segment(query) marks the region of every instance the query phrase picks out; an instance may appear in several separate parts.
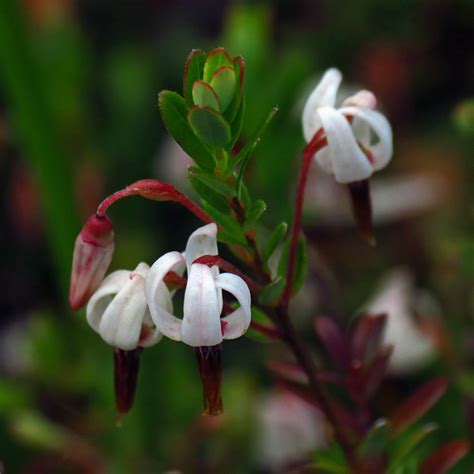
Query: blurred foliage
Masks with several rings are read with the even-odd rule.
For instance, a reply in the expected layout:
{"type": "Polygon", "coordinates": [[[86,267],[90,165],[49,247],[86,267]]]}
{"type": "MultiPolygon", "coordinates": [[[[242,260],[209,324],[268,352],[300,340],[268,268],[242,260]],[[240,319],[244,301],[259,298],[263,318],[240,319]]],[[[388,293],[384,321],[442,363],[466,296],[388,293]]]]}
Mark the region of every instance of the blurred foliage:
{"type": "MultiPolygon", "coordinates": [[[[299,114],[306,94],[326,67],[337,66],[353,81],[375,92],[393,124],[396,153],[387,175],[426,173],[441,179],[436,210],[382,222],[377,228],[378,248],[366,248],[345,221],[329,224],[320,209],[308,207],[306,216],[309,268],[307,280],[319,285],[316,300],[302,288],[300,329],[316,348],[311,319],[322,311],[350,326],[357,311],[372,292],[384,271],[396,265],[407,265],[420,283],[438,298],[445,341],[437,361],[415,374],[388,377],[374,399],[376,413],[392,413],[400,399],[432,376],[442,374],[450,380],[450,390],[422,421],[408,430],[393,445],[394,455],[405,459],[396,473],[406,473],[439,444],[454,438],[474,438],[474,347],[473,316],[474,247],[472,236],[474,163],[472,157],[474,130],[472,52],[474,48],[474,6],[470,0],[448,2],[408,1],[331,1],[220,2],[138,2],[119,7],[112,2],[36,0],[0,0],[0,159],[3,204],[1,241],[3,251],[0,338],[0,460],[9,472],[34,472],[38,466],[49,466],[49,472],[159,472],[173,468],[188,472],[259,472],[260,459],[255,447],[259,393],[273,389],[265,364],[282,351],[276,344],[256,342],[260,335],[226,344],[224,362],[224,417],[216,421],[200,418],[201,393],[193,354],[186,346],[167,340],[143,353],[136,404],[121,426],[117,428],[112,386],[112,351],[86,325],[83,314],[71,315],[64,309],[73,242],[82,218],[91,213],[104,196],[141,177],[158,177],[184,188],[187,166],[178,149],[171,146],[157,110],[157,96],[162,88],[180,91],[183,59],[193,47],[207,50],[223,45],[233,56],[243,55],[246,66],[243,149],[275,105],[280,108],[267,128],[245,172],[252,197],[266,199],[265,222],[271,230],[282,220],[290,222],[295,179],[303,143],[299,114]],[[24,165],[31,177],[17,189],[19,165],[24,165]],[[412,443],[422,447],[408,455],[412,443]]],[[[179,248],[198,221],[173,204],[138,203],[131,199],[112,212],[118,240],[113,268],[133,268],[138,260],[151,261],[166,251],[179,248]]],[[[313,455],[313,463],[324,472],[341,472],[341,456],[336,447],[313,455]]],[[[471,454],[449,472],[463,474],[473,470],[474,458],[471,454]]],[[[266,242],[269,256],[282,238],[280,225],[266,242]]],[[[345,205],[339,196],[332,209],[345,205]]]]}

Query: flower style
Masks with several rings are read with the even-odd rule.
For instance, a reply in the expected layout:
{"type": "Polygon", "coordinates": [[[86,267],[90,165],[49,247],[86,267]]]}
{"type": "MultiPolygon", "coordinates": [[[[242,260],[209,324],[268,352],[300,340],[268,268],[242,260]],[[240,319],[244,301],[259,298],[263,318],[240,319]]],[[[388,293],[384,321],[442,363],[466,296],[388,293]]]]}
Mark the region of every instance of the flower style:
{"type": "Polygon", "coordinates": [[[198,229],[189,237],[184,254],[175,251],[165,254],[154,263],[147,276],[145,284],[146,296],[152,318],[157,328],[170,339],[183,342],[195,348],[203,390],[205,415],[219,415],[222,411],[221,384],[221,344],[224,339],[234,339],[244,334],[250,325],[251,315],[250,307],[251,301],[249,288],[242,278],[230,273],[220,274],[217,266],[210,267],[199,263],[194,263],[196,259],[208,255],[217,255],[217,226],[213,223],[198,229]],[[185,290],[182,320],[173,315],[165,303],[172,297],[164,285],[164,278],[170,272],[182,273],[186,267],[188,277],[185,290]],[[232,294],[241,306],[224,317],[220,317],[224,306],[222,294],[223,289],[232,294]]]}
{"type": "MultiPolygon", "coordinates": [[[[129,351],[142,347],[152,346],[158,342],[162,336],[159,330],[154,327],[147,305],[145,294],[145,279],[150,267],[144,263],[140,263],[134,271],[119,270],[112,273],[106,277],[89,301],[87,307],[87,320],[90,326],[101,336],[104,341],[118,349],[129,351]]],[[[159,288],[161,305],[169,310],[172,306],[170,295],[163,286],[159,288]]]]}
{"type": "Polygon", "coordinates": [[[377,102],[375,97],[370,91],[362,90],[343,101],[341,108],[336,108],[336,96],[343,77],[338,69],[333,68],[328,70],[308,98],[303,111],[302,122],[305,140],[309,143],[320,129],[323,129],[327,140],[327,146],[320,149],[315,155],[315,159],[326,172],[333,174],[339,183],[350,183],[367,179],[376,171],[386,166],[390,160],[393,152],[391,127],[386,118],[380,113],[374,110],[377,102]],[[372,134],[376,135],[377,141],[372,143],[372,134]]]}
{"type": "Polygon", "coordinates": [[[217,225],[209,224],[198,229],[189,237],[184,254],[175,251],[165,254],[154,263],[146,278],[145,291],[152,319],[158,329],[170,339],[183,342],[193,347],[206,347],[218,345],[225,339],[234,339],[243,335],[249,327],[251,318],[250,307],[250,292],[245,282],[239,276],[229,273],[220,274],[217,266],[210,268],[206,265],[192,262],[204,255],[217,255],[217,225]],[[188,275],[184,298],[183,315],[182,320],[173,315],[164,304],[163,294],[168,292],[163,282],[165,275],[171,271],[182,272],[185,264],[188,275]],[[222,289],[230,293],[239,301],[240,307],[225,317],[220,317],[223,308],[222,289]]]}

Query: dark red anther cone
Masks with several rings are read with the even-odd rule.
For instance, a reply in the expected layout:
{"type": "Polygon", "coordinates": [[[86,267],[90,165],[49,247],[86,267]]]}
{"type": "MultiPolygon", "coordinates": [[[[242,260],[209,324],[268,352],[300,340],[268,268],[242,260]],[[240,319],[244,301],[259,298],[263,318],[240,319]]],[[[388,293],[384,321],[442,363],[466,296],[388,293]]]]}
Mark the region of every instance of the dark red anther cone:
{"type": "Polygon", "coordinates": [[[370,245],[374,246],[376,243],[373,230],[372,215],[372,208],[370,192],[370,183],[368,179],[364,180],[348,183],[353,213],[358,229],[361,235],[370,245]]]}
{"type": "Polygon", "coordinates": [[[212,346],[195,347],[195,353],[197,358],[200,376],[202,382],[204,402],[204,408],[203,415],[216,416],[222,413],[223,409],[221,394],[221,381],[222,367],[221,362],[222,344],[212,346]]]}
{"type": "Polygon", "coordinates": [[[116,348],[114,350],[114,382],[116,406],[120,416],[122,416],[130,410],[133,404],[135,395],[139,368],[139,358],[143,348],[137,348],[130,351],[126,351],[116,348]]]}

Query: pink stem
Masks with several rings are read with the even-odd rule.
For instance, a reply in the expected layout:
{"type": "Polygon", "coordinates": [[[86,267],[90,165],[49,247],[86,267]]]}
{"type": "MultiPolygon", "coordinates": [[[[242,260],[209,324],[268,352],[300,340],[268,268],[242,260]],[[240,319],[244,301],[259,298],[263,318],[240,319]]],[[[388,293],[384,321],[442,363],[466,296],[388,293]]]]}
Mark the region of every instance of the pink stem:
{"type": "Polygon", "coordinates": [[[282,303],[285,307],[288,304],[291,294],[296,263],[298,240],[299,234],[301,230],[301,223],[304,197],[307,180],[311,163],[314,156],[320,149],[327,145],[327,140],[324,136],[324,130],[320,128],[303,151],[303,159],[299,175],[295,205],[295,211],[289,253],[286,280],[286,285],[282,297],[282,303]]]}
{"type": "Polygon", "coordinates": [[[96,214],[99,216],[104,216],[111,205],[121,199],[131,196],[138,195],[148,199],[160,201],[172,201],[180,203],[205,223],[211,223],[215,221],[207,214],[195,203],[186,196],[171,185],[157,180],[145,179],[135,182],[123,189],[114,193],[106,198],[98,207],[96,214]]]}

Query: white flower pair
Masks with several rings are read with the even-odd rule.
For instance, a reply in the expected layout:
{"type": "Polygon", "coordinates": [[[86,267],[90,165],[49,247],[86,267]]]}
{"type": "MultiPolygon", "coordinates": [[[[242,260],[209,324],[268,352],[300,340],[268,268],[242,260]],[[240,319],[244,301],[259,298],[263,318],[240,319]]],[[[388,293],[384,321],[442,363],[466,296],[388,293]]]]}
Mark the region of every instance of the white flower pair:
{"type": "Polygon", "coordinates": [[[380,113],[374,110],[377,102],[375,97],[371,92],[363,90],[344,100],[340,108],[336,108],[336,102],[337,94],[342,78],[341,72],[333,68],[328,70],[308,98],[303,111],[302,122],[305,140],[309,143],[320,129],[323,129],[328,145],[319,150],[314,157],[317,163],[327,172],[333,175],[338,183],[349,183],[367,179],[376,171],[386,166],[390,160],[393,152],[391,127],[386,118],[380,113]],[[375,142],[372,141],[375,134],[375,142]]]}
{"type": "Polygon", "coordinates": [[[217,226],[212,223],[196,230],[189,238],[184,253],[170,252],[162,256],[149,268],[147,264],[141,262],[134,271],[118,270],[107,276],[89,301],[87,308],[87,319],[92,328],[109,344],[123,350],[133,350],[139,346],[144,347],[156,344],[161,338],[163,334],[174,340],[183,342],[193,347],[212,346],[220,344],[225,339],[234,339],[244,334],[249,326],[251,317],[250,309],[251,301],[250,292],[245,282],[239,276],[228,273],[220,274],[217,266],[210,268],[206,265],[192,262],[204,255],[217,255],[217,226]],[[181,275],[187,270],[187,281],[184,297],[183,320],[173,315],[172,293],[164,283],[165,276],[172,271],[181,275]],[[223,300],[222,290],[232,294],[241,306],[222,319],[223,300]]]}

